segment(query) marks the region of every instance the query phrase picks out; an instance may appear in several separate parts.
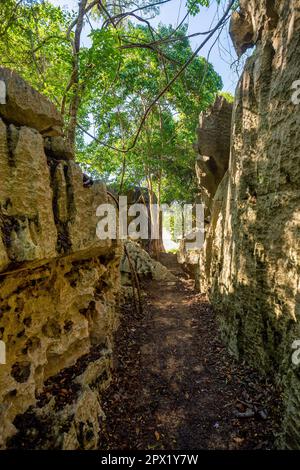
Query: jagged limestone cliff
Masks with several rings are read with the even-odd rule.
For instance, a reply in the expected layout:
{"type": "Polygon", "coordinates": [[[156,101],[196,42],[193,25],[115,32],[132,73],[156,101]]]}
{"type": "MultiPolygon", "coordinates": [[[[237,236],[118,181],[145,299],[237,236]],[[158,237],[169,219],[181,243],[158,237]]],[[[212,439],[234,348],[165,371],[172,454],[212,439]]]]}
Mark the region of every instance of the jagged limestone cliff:
{"type": "Polygon", "coordinates": [[[112,334],[118,322],[116,308],[119,286],[119,265],[121,250],[116,241],[101,241],[96,236],[96,209],[99,204],[109,202],[105,186],[96,182],[90,187],[84,187],[82,171],[73,160],[72,152],[62,136],[62,118],[51,103],[36,92],[18,76],[5,69],[0,69],[0,82],[5,93],[0,105],[0,168],[1,174],[0,203],[0,339],[6,346],[6,364],[0,365],[0,447],[73,448],[97,448],[103,414],[101,408],[101,389],[109,384],[112,359],[112,334]]]}
{"type": "Polygon", "coordinates": [[[224,338],[233,354],[250,362],[263,371],[274,375],[283,388],[285,409],[282,436],[279,443],[281,447],[300,448],[300,368],[292,362],[292,343],[300,338],[300,148],[300,106],[292,101],[292,84],[300,78],[300,0],[240,0],[240,12],[234,13],[231,25],[231,34],[238,54],[242,54],[248,47],[256,46],[253,54],[247,61],[237,88],[234,107],[231,149],[228,176],[219,186],[212,208],[212,218],[203,255],[206,266],[206,279],[210,288],[210,297],[219,314],[224,338]]]}

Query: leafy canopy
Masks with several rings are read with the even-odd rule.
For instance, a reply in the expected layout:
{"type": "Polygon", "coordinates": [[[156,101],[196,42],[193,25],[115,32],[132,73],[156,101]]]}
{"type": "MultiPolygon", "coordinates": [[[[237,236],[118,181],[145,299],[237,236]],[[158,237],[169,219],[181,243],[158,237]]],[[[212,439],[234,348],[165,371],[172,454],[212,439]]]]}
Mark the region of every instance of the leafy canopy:
{"type": "MultiPolygon", "coordinates": [[[[105,180],[117,190],[123,191],[132,186],[147,186],[158,194],[161,202],[193,201],[196,190],[194,175],[194,159],[193,142],[199,113],[213,103],[216,95],[222,88],[222,81],[213,68],[203,57],[197,57],[151,110],[135,147],[127,153],[123,153],[136,133],[144,113],[154,99],[193,53],[187,37],[187,27],[183,25],[174,30],[171,26],[160,24],[155,31],[148,22],[149,11],[154,15],[158,13],[158,7],[144,9],[137,13],[142,20],[123,15],[139,6],[150,5],[147,1],[132,1],[104,3],[107,11],[93,7],[85,17],[86,29],[90,29],[89,40],[85,46],[81,45],[78,53],[74,56],[74,30],[68,35],[69,26],[76,20],[78,13],[55,7],[49,1],[26,1],[8,0],[0,4],[0,65],[11,68],[19,73],[37,89],[46,95],[62,109],[67,127],[70,118],[72,105],[77,99],[76,118],[81,127],[77,129],[76,148],[77,160],[88,173],[105,180]],[[96,139],[87,138],[81,128],[87,129],[96,139]],[[76,81],[73,81],[76,62],[76,81]]],[[[187,8],[192,15],[196,15],[201,7],[209,6],[209,0],[187,0],[187,8]]]]}

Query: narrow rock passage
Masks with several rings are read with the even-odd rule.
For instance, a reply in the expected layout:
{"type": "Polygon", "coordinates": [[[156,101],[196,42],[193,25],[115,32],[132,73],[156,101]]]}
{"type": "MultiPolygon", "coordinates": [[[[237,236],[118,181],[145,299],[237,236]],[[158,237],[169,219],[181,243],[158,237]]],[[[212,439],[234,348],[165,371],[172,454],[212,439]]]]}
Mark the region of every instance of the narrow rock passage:
{"type": "Polygon", "coordinates": [[[263,380],[253,371],[236,364],[227,353],[220,340],[213,311],[206,298],[194,292],[193,283],[183,272],[172,255],[163,255],[161,260],[178,278],[178,282],[159,283],[151,280],[144,287],[146,294],[143,318],[137,318],[130,305],[125,306],[122,313],[121,325],[116,337],[115,369],[113,382],[103,399],[106,420],[102,448],[109,449],[266,449],[273,447],[278,420],[279,395],[268,380],[263,380]]]}

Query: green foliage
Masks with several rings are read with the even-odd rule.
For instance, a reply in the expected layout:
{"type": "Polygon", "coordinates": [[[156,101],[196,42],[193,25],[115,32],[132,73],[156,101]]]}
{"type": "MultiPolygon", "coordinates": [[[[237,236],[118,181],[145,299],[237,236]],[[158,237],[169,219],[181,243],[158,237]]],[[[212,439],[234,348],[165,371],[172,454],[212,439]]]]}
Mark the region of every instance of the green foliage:
{"type": "MultiPolygon", "coordinates": [[[[68,28],[76,16],[45,1],[19,2],[15,0],[6,0],[4,9],[0,9],[0,65],[11,67],[64,110],[66,123],[74,91],[78,92],[79,106],[76,120],[93,134],[98,140],[88,139],[79,128],[77,134],[77,159],[85,171],[123,191],[132,186],[147,186],[159,195],[161,202],[169,203],[175,200],[193,202],[196,190],[194,166],[195,155],[193,149],[198,115],[211,104],[222,87],[222,81],[213,68],[203,57],[197,57],[151,110],[135,147],[125,154],[122,150],[128,148],[139,127],[143,114],[154,99],[192,54],[190,43],[185,37],[188,29],[184,26],[174,31],[170,26],[160,25],[155,32],[147,26],[125,21],[119,22],[117,27],[109,26],[103,27],[103,19],[97,8],[93,13],[93,28],[90,34],[88,47],[81,47],[78,57],[79,79],[75,89],[71,86],[74,61],[71,41],[74,35],[67,37],[68,28]]],[[[188,6],[194,15],[200,6],[208,6],[208,0],[189,1],[188,6]]],[[[111,1],[110,14],[120,13],[120,5],[111,1]]],[[[130,10],[137,2],[125,2],[130,10]]],[[[143,0],[138,4],[148,4],[143,0]]]]}

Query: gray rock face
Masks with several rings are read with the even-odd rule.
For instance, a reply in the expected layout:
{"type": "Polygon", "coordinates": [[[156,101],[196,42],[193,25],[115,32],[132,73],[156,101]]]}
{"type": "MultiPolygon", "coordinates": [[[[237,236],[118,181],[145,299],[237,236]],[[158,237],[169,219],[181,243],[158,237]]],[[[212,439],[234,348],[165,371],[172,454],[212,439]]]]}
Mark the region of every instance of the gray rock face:
{"type": "Polygon", "coordinates": [[[113,332],[118,323],[117,309],[119,290],[119,264],[122,253],[118,241],[98,240],[96,233],[97,221],[96,210],[99,204],[109,202],[105,185],[97,182],[90,187],[84,187],[82,171],[74,161],[66,161],[64,141],[50,137],[53,155],[46,157],[44,136],[39,132],[63,122],[51,103],[30,88],[15,75],[1,69],[0,77],[4,77],[8,92],[7,105],[0,106],[0,134],[0,165],[1,171],[0,206],[0,340],[6,351],[6,364],[0,364],[0,448],[5,448],[8,439],[12,438],[11,445],[38,448],[98,448],[100,425],[103,414],[101,407],[101,390],[110,382],[112,363],[111,350],[113,332]],[[44,383],[51,378],[63,390],[58,392],[44,383]],[[69,397],[58,410],[56,401],[58,396],[69,397]],[[29,413],[29,422],[40,422],[40,433],[26,422],[29,413]],[[60,386],[63,373],[67,376],[64,386],[60,386]]]}
{"type": "MultiPolygon", "coordinates": [[[[150,256],[138,243],[131,241],[126,241],[125,243],[132,263],[137,273],[141,279],[145,278],[152,279],[159,281],[177,281],[176,277],[163,265],[159,262],[150,257],[150,256]]],[[[122,260],[120,267],[121,272],[122,276],[122,280],[124,285],[131,284],[130,277],[131,279],[131,270],[129,262],[127,257],[124,254],[122,260]]]]}
{"type": "Polygon", "coordinates": [[[53,104],[46,98],[42,96],[29,85],[19,76],[10,70],[0,66],[0,82],[5,83],[5,99],[3,99],[4,93],[2,90],[2,103],[0,100],[0,117],[17,126],[26,126],[37,130],[44,135],[60,135],[62,132],[63,121],[61,116],[58,112],[53,104]]]}
{"type": "Polygon", "coordinates": [[[300,243],[300,148],[299,144],[300,106],[292,101],[292,84],[300,78],[300,0],[269,1],[265,0],[242,0],[239,21],[245,20],[245,25],[233,32],[235,47],[241,52],[246,48],[245,33],[251,24],[252,42],[256,44],[256,50],[248,60],[237,88],[234,109],[231,154],[227,181],[223,180],[214,199],[211,222],[203,255],[205,259],[204,265],[212,302],[219,313],[224,338],[233,354],[248,361],[265,372],[275,375],[284,390],[285,408],[280,447],[300,449],[300,391],[299,368],[292,360],[292,346],[300,337],[300,243]]]}
{"type": "Polygon", "coordinates": [[[46,137],[44,140],[44,146],[46,155],[53,159],[60,160],[74,160],[74,154],[70,144],[66,139],[61,136],[55,137],[46,137]]]}
{"type": "Polygon", "coordinates": [[[233,105],[227,101],[224,97],[219,96],[212,107],[206,112],[200,115],[197,131],[198,140],[195,147],[198,155],[196,162],[196,172],[198,181],[200,201],[204,206],[205,219],[206,223],[205,230],[205,241],[203,249],[199,249],[191,251],[186,250],[186,240],[183,239],[179,248],[178,259],[179,263],[186,265],[195,279],[195,285],[196,289],[206,292],[207,288],[207,280],[209,276],[210,265],[211,247],[209,232],[210,229],[209,224],[213,217],[213,208],[214,198],[223,179],[228,169],[229,162],[231,131],[232,113],[233,105]]]}

